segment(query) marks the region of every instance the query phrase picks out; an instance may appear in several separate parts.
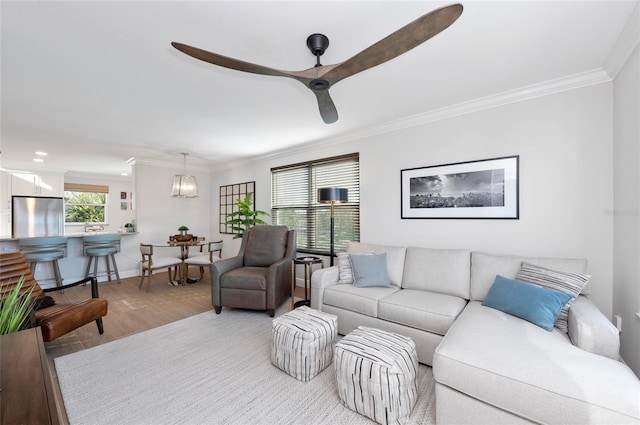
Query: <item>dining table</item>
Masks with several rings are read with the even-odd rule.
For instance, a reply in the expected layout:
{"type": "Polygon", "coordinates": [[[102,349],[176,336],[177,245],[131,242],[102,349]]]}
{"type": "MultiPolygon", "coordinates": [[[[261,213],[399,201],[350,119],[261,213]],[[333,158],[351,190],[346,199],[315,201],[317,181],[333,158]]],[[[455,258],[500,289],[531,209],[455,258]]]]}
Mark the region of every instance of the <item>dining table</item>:
{"type": "Polygon", "coordinates": [[[170,240],[166,242],[166,245],[161,245],[164,247],[168,246],[171,247],[180,247],[180,257],[183,263],[180,269],[180,283],[183,285],[197,282],[197,279],[189,279],[186,273],[187,268],[184,266],[184,262],[189,256],[189,249],[192,247],[200,247],[206,244],[204,237],[198,237],[197,239],[193,239],[188,241],[184,241],[170,240]]]}

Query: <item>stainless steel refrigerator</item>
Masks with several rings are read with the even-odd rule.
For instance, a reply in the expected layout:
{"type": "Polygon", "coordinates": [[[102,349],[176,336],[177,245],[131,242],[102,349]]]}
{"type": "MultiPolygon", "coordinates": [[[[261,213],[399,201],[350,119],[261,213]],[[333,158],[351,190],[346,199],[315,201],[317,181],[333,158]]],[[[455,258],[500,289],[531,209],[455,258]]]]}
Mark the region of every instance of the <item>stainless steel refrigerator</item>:
{"type": "Polygon", "coordinates": [[[12,237],[60,236],[64,236],[64,205],[63,198],[55,197],[12,196],[12,237]]]}

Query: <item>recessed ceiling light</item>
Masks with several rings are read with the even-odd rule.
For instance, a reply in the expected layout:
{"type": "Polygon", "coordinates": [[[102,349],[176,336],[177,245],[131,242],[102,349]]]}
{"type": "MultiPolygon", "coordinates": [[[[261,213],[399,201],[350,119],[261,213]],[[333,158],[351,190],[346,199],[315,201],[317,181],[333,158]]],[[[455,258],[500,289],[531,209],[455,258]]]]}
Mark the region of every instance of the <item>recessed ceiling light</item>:
{"type": "Polygon", "coordinates": [[[123,173],[125,172],[121,173],[121,176],[128,176],[128,173],[123,173]]]}
{"type": "Polygon", "coordinates": [[[44,160],[40,158],[33,158],[33,161],[36,162],[44,162],[44,160]]]}
{"type": "Polygon", "coordinates": [[[41,156],[47,156],[48,154],[46,152],[40,151],[36,151],[35,154],[41,156]]]}

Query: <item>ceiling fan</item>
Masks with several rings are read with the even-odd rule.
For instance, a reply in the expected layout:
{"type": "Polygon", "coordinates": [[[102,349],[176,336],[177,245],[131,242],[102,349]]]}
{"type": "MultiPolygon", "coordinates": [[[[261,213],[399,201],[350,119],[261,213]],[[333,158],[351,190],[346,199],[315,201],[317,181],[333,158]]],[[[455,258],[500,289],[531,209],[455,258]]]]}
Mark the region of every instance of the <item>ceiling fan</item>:
{"type": "Polygon", "coordinates": [[[200,60],[231,69],[257,74],[286,77],[292,78],[299,81],[309,88],[316,96],[321,116],[325,123],[334,123],[338,118],[337,110],[329,94],[329,88],[341,80],[390,60],[410,50],[446,29],[458,19],[464,8],[461,4],[452,4],[432,11],[403,27],[347,60],[343,62],[331,65],[322,65],[319,60],[329,45],[329,39],[324,34],[312,34],[307,39],[307,45],[311,52],[316,58],[316,65],[312,68],[301,71],[285,71],[251,63],[221,55],[177,42],[171,42],[173,47],[188,55],[200,60]]]}

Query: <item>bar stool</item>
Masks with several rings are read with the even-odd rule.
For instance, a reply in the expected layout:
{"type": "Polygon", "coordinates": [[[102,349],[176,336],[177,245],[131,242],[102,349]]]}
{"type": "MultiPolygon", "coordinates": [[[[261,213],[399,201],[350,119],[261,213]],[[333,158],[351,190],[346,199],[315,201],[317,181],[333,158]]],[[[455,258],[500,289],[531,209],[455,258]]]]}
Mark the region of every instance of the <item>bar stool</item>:
{"type": "Polygon", "coordinates": [[[115,259],[115,254],[120,251],[120,242],[121,236],[118,234],[101,234],[99,235],[88,235],[83,237],[83,249],[84,255],[89,257],[85,274],[85,278],[92,276],[98,278],[98,261],[99,257],[104,257],[106,261],[106,276],[110,282],[112,274],[115,274],[118,284],[121,283],[115,259]],[[111,259],[111,265],[114,267],[112,272],[109,259],[111,259]],[[91,272],[91,265],[93,262],[93,272],[91,272]]]}
{"type": "MultiPolygon", "coordinates": [[[[37,238],[19,239],[18,244],[20,250],[29,264],[32,272],[35,276],[35,270],[38,263],[42,263],[51,262],[54,274],[54,279],[58,287],[63,286],[63,280],[61,276],[58,261],[66,256],[67,237],[39,237],[37,238]]],[[[52,280],[50,279],[40,279],[41,283],[44,280],[52,280]]]]}

